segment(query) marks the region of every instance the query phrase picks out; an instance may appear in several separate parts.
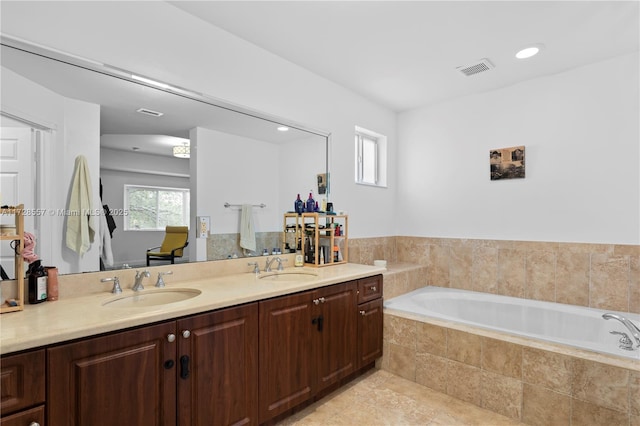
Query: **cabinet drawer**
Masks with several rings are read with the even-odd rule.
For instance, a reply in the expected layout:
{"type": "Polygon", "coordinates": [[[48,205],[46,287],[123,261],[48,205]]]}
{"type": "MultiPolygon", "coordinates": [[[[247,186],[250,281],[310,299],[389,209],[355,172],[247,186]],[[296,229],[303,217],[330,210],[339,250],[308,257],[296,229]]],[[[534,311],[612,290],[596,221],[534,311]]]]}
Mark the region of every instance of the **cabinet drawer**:
{"type": "Polygon", "coordinates": [[[377,275],[375,276],[366,278],[358,280],[358,304],[376,299],[382,297],[382,288],[383,280],[382,275],[377,275]]]}
{"type": "Polygon", "coordinates": [[[34,424],[41,426],[45,425],[45,405],[40,405],[40,406],[27,410],[3,417],[0,420],[0,426],[34,426],[34,424]]]}
{"type": "Polygon", "coordinates": [[[0,412],[6,415],[28,407],[43,403],[45,400],[45,354],[44,349],[20,354],[3,357],[1,361],[0,384],[1,393],[0,412]]]}

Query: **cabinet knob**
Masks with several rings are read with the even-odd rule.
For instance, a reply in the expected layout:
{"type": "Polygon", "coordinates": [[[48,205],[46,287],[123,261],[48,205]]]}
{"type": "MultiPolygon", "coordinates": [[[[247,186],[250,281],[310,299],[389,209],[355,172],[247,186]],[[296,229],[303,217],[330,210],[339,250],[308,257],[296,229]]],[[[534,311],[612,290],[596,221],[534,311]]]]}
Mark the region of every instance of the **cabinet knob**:
{"type": "Polygon", "coordinates": [[[319,299],[314,299],[313,302],[315,305],[319,305],[320,301],[319,299]]]}
{"type": "Polygon", "coordinates": [[[360,310],[359,313],[363,316],[367,315],[366,314],[366,311],[362,310],[360,310]]]}
{"type": "Polygon", "coordinates": [[[187,338],[189,338],[191,334],[189,330],[183,330],[182,333],[182,337],[186,339],[187,338]]]}
{"type": "Polygon", "coordinates": [[[325,301],[326,301],[324,297],[320,297],[319,300],[321,303],[325,303],[325,301]]]}
{"type": "Polygon", "coordinates": [[[174,333],[173,335],[172,333],[167,335],[167,341],[171,343],[175,341],[176,337],[174,333]]]}
{"type": "Polygon", "coordinates": [[[31,426],[40,426],[40,423],[33,421],[35,422],[32,422],[28,425],[31,426]]]}
{"type": "Polygon", "coordinates": [[[371,286],[370,289],[375,292],[377,290],[376,287],[377,286],[371,286]]]}

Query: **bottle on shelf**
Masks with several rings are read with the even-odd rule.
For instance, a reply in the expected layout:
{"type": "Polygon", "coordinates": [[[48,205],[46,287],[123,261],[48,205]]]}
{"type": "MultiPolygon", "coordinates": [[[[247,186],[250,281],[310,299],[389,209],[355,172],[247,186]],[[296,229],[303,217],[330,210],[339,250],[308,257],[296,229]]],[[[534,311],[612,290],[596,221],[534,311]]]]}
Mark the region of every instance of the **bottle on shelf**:
{"type": "Polygon", "coordinates": [[[41,260],[37,260],[30,264],[27,272],[28,276],[28,296],[30,304],[36,304],[41,303],[47,300],[47,278],[44,267],[41,264],[41,260]]]}
{"type": "Polygon", "coordinates": [[[299,214],[303,213],[304,209],[304,203],[301,199],[300,194],[297,194],[297,198],[294,202],[294,211],[298,214],[299,214]]]}
{"type": "Polygon", "coordinates": [[[313,195],[311,191],[309,194],[309,198],[307,199],[306,206],[306,212],[312,213],[316,210],[315,209],[316,204],[314,198],[313,200],[313,195]]]}

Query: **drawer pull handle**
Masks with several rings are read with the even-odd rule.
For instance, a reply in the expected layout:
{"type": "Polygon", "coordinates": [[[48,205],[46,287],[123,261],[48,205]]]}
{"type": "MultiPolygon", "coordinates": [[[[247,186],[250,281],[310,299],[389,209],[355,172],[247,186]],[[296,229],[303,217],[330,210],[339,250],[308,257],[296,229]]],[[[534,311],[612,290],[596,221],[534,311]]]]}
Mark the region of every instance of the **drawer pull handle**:
{"type": "Polygon", "coordinates": [[[184,355],[179,358],[180,364],[180,375],[181,379],[188,379],[190,374],[189,369],[189,360],[190,362],[189,356],[185,355],[184,355]]]}

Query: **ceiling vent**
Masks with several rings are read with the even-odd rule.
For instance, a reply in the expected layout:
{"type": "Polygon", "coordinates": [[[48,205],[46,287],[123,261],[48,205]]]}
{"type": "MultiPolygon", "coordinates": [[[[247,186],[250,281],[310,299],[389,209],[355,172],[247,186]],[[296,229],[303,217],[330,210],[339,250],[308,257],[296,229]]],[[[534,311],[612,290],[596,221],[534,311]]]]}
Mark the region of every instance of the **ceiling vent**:
{"type": "Polygon", "coordinates": [[[489,60],[485,58],[480,60],[477,62],[470,64],[457,67],[456,66],[456,70],[468,77],[476,74],[491,70],[495,67],[489,60]]]}
{"type": "Polygon", "coordinates": [[[161,112],[159,112],[144,108],[139,108],[136,112],[147,115],[155,117],[159,117],[163,115],[165,115],[161,112]]]}

